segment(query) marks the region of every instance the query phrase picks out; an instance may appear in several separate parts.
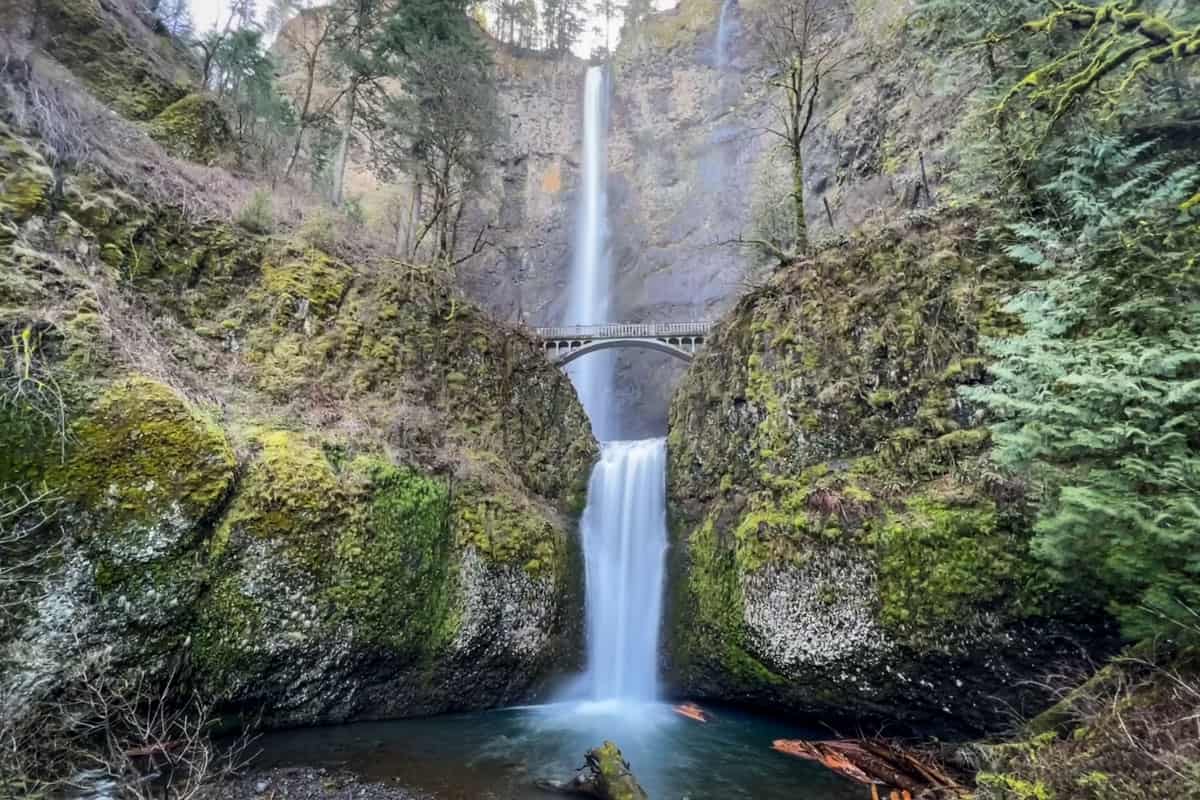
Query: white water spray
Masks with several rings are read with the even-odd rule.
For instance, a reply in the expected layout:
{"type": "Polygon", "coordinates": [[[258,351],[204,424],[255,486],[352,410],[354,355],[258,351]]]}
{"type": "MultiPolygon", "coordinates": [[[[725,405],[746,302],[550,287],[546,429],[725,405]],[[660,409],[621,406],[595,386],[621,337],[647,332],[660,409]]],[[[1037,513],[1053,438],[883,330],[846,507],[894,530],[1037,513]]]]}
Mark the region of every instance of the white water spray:
{"type": "MultiPolygon", "coordinates": [[[[601,458],[592,473],[582,527],[585,560],[588,668],[585,678],[591,700],[652,701],[656,696],[658,640],[663,590],[663,566],[666,544],[665,499],[665,440],[657,439],[630,442],[612,441],[617,431],[614,410],[615,374],[612,354],[603,352],[585,355],[571,368],[571,376],[602,447],[601,458]]],[[[586,75],[583,176],[566,324],[594,324],[614,322],[611,316],[612,271],[607,254],[607,174],[608,78],[604,67],[590,67],[586,75]]]]}

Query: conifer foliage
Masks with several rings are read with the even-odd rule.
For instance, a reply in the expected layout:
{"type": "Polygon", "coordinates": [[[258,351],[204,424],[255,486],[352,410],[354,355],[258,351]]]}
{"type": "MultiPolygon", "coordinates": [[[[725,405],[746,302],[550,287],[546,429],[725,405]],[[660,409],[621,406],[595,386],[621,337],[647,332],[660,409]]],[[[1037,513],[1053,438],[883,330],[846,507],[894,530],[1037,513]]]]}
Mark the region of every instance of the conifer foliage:
{"type": "MultiPolygon", "coordinates": [[[[994,130],[987,169],[1014,180],[995,189],[1010,209],[997,234],[998,247],[1025,275],[1007,308],[1022,323],[1019,335],[991,340],[993,383],[967,392],[993,414],[997,460],[1029,478],[1041,502],[1034,547],[1072,588],[1108,605],[1133,638],[1161,633],[1185,637],[1200,610],[1200,212],[1194,199],[1200,189],[1200,151],[1192,125],[1200,81],[1200,63],[1183,47],[1165,51],[1169,57],[1138,61],[1137,54],[1158,53],[1156,35],[1168,32],[1180,41],[1196,22],[1185,15],[1156,16],[1150,2],[1132,25],[1133,3],[1049,3],[1041,16],[980,39],[995,53],[996,93],[986,113],[994,130]],[[1133,56],[1110,64],[1113,55],[1128,50],[1133,56]]],[[[944,15],[954,2],[929,3],[944,15]]]]}

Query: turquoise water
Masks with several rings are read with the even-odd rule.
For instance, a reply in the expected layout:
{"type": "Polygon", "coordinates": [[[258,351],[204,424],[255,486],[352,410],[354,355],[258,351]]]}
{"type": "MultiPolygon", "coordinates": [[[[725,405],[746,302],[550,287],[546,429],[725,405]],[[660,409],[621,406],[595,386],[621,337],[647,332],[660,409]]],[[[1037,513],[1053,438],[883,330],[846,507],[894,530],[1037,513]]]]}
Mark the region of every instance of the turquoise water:
{"type": "Polygon", "coordinates": [[[667,705],[602,702],[529,707],[401,721],[358,724],[275,733],[259,741],[263,752],[257,764],[265,767],[299,765],[348,769],[370,780],[395,782],[446,800],[545,800],[550,796],[534,787],[537,779],[566,780],[583,763],[583,752],[609,738],[617,743],[652,800],[865,800],[870,792],[814,764],[770,750],[772,741],[781,738],[819,738],[822,732],[730,711],[716,711],[713,721],[703,724],[680,717],[667,705]]]}

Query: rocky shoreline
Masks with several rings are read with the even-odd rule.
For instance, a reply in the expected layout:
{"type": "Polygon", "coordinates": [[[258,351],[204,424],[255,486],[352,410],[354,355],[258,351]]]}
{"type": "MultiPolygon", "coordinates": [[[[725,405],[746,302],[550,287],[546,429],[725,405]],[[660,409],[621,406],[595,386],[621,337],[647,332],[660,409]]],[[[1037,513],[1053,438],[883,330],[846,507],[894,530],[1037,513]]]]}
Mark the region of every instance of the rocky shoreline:
{"type": "Polygon", "coordinates": [[[351,800],[428,800],[429,796],[399,786],[367,781],[348,771],[306,767],[281,767],[277,768],[250,771],[242,775],[214,784],[201,795],[201,800],[351,800]]]}

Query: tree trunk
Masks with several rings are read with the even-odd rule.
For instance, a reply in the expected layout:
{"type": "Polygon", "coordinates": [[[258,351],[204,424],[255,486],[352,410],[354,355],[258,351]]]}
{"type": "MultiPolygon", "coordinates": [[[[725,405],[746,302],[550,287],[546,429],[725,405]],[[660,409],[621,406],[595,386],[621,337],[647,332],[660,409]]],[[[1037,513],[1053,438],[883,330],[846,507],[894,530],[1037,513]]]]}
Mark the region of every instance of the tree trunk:
{"type": "Polygon", "coordinates": [[[284,173],[285,178],[290,178],[301,148],[304,134],[309,123],[310,106],[315,80],[315,75],[317,64],[317,55],[319,51],[314,45],[314,50],[306,65],[306,84],[304,98],[299,118],[299,122],[294,145],[284,173]]]}
{"type": "Polygon", "coordinates": [[[414,240],[414,234],[421,217],[422,207],[423,184],[419,181],[415,181],[413,191],[408,227],[405,236],[405,249],[411,259],[416,260],[416,244],[414,240]]]}
{"type": "Polygon", "coordinates": [[[356,113],[357,85],[352,83],[348,91],[347,111],[334,167],[334,180],[331,189],[331,202],[336,208],[342,204],[344,179],[348,154],[349,145],[352,134],[354,118],[356,113]]]}
{"type": "Polygon", "coordinates": [[[798,141],[791,154],[792,164],[792,200],[795,219],[796,252],[801,253],[807,250],[808,246],[807,226],[805,212],[805,200],[804,171],[802,150],[798,141]]]}

